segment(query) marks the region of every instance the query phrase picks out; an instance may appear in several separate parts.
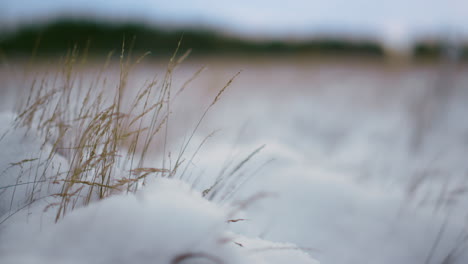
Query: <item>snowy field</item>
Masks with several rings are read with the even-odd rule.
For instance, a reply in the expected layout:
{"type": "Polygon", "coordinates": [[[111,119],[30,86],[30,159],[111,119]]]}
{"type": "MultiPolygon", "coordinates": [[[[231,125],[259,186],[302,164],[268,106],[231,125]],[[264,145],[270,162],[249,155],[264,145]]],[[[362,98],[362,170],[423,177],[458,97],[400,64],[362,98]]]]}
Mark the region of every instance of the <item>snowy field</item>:
{"type": "MultiPolygon", "coordinates": [[[[61,178],[74,168],[73,148],[57,148],[53,142],[63,134],[56,131],[43,132],[47,117],[34,116],[28,126],[14,121],[20,117],[32,85],[44,84],[43,94],[66,85],[82,92],[72,92],[64,108],[71,112],[79,111],[85,93],[82,87],[92,86],[99,71],[100,63],[89,63],[84,67],[76,67],[68,80],[64,68],[44,62],[31,65],[10,62],[1,67],[0,133],[0,263],[321,263],[328,264],[381,263],[385,264],[404,263],[448,264],[468,262],[467,244],[468,138],[467,69],[464,65],[434,64],[400,65],[354,59],[324,60],[291,57],[277,58],[189,58],[174,70],[171,82],[170,116],[139,167],[174,169],[178,152],[184,151],[184,161],[176,174],[159,171],[146,177],[144,186],[139,182],[109,192],[110,197],[103,199],[92,190],[85,196],[77,181],[67,194],[79,197],[62,207],[70,209],[55,222],[65,196],[51,195],[64,192],[63,186],[71,180],[61,178]],[[242,70],[211,108],[211,103],[228,81],[242,70]],[[202,66],[207,66],[192,82],[186,83],[202,66]],[[207,107],[208,111],[202,121],[197,125],[207,107]],[[129,187],[138,189],[134,194],[129,187]]],[[[119,109],[128,114],[138,90],[155,77],[163,83],[166,63],[146,61],[136,65],[126,80],[127,89],[119,109]]],[[[107,99],[112,98],[119,81],[119,64],[115,63],[105,70],[103,76],[96,86],[103,86],[107,99]]],[[[123,158],[132,146],[123,144],[118,150],[111,172],[118,179],[124,179],[135,167],[123,158]]],[[[63,138],[76,137],[81,128],[71,127],[63,138]]],[[[52,98],[43,105],[55,105],[57,99],[52,98]]],[[[80,183],[89,187],[89,180],[80,183]]]]}

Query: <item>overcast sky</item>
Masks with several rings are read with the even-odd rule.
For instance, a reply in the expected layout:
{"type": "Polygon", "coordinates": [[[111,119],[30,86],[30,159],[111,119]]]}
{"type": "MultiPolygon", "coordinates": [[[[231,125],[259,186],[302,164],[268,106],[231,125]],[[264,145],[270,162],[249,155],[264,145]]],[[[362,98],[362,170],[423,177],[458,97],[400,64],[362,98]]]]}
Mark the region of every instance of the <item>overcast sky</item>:
{"type": "Polygon", "coordinates": [[[37,23],[38,20],[45,21],[61,15],[81,16],[85,15],[121,21],[138,21],[176,26],[187,26],[202,25],[221,30],[252,36],[304,37],[319,33],[336,34],[346,33],[357,36],[378,38],[389,42],[402,43],[422,33],[440,34],[449,31],[468,37],[468,0],[303,0],[235,0],[103,0],[0,0],[0,23],[5,27],[14,27],[21,23],[37,23]]]}

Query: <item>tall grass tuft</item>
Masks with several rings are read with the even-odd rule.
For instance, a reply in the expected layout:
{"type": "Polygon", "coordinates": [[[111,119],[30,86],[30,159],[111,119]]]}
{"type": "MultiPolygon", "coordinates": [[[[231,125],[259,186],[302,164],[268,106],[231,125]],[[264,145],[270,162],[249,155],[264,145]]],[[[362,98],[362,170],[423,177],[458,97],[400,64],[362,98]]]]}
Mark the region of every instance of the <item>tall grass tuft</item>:
{"type": "Polygon", "coordinates": [[[167,161],[168,145],[168,125],[171,113],[171,103],[184,88],[199,75],[202,69],[198,71],[178,89],[174,97],[172,82],[174,70],[188,57],[190,50],[179,56],[180,43],[170,59],[163,77],[154,76],[137,90],[133,87],[129,87],[129,77],[135,67],[150,53],[148,52],[133,60],[131,52],[126,52],[126,45],[124,41],[119,56],[119,76],[114,88],[109,89],[113,82],[106,74],[112,63],[114,52],[109,53],[105,62],[99,69],[91,80],[80,71],[87,64],[87,51],[80,52],[76,46],[63,57],[58,64],[59,71],[52,72],[46,71],[41,78],[33,78],[27,96],[23,97],[17,109],[16,127],[26,127],[29,133],[38,133],[43,142],[43,146],[48,145],[52,147],[44,162],[49,162],[57,155],[63,155],[69,163],[69,169],[46,180],[48,184],[60,184],[60,192],[53,194],[59,200],[48,207],[57,207],[55,220],[58,221],[77,206],[85,206],[95,200],[103,199],[115,193],[136,192],[148,176],[175,177],[179,174],[181,179],[187,168],[179,170],[184,161],[187,149],[201,123],[210,109],[217,103],[224,92],[231,84],[237,74],[222,88],[205,111],[183,146],[174,163],[167,161]],[[145,167],[149,158],[149,153],[158,147],[163,159],[160,166],[145,167]],[[155,144],[157,138],[164,143],[155,144]]]}

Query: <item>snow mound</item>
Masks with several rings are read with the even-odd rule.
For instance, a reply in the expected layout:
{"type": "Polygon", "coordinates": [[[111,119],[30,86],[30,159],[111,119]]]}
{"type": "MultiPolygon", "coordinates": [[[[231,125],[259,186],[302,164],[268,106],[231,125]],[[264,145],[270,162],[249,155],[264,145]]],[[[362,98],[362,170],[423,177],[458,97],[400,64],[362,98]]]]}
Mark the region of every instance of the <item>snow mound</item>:
{"type": "Polygon", "coordinates": [[[170,264],[187,263],[251,263],[280,264],[292,261],[296,263],[311,264],[317,263],[294,245],[277,244],[259,239],[251,239],[231,233],[229,229],[232,225],[227,220],[229,214],[214,203],[209,201],[182,181],[159,178],[150,180],[145,187],[135,194],[119,194],[75,209],[67,214],[56,223],[57,207],[52,205],[60,201],[60,197],[53,195],[60,193],[62,184],[61,177],[69,168],[67,160],[55,152],[50,144],[43,144],[44,140],[35,136],[36,132],[25,128],[15,128],[14,121],[17,115],[3,111],[0,115],[0,149],[4,150],[0,154],[0,263],[95,263],[99,264],[116,263],[166,263],[170,264]]]}
{"type": "Polygon", "coordinates": [[[37,218],[31,217],[29,223],[17,221],[9,226],[0,236],[0,263],[227,263],[289,263],[292,259],[294,263],[316,264],[306,253],[295,250],[283,251],[274,249],[283,245],[240,238],[228,232],[225,212],[217,206],[203,198],[198,192],[192,191],[188,185],[180,181],[158,178],[136,194],[117,195],[75,210],[55,224],[50,219],[42,222],[41,227],[37,218]],[[259,246],[267,247],[268,250],[258,250],[259,246]]]}
{"type": "Polygon", "coordinates": [[[243,247],[248,249],[251,254],[251,258],[254,260],[253,263],[262,263],[275,264],[290,263],[313,264],[318,264],[319,262],[310,258],[310,256],[300,248],[293,244],[289,243],[276,243],[258,238],[251,238],[244,236],[237,236],[235,240],[237,244],[238,243],[243,247]]]}

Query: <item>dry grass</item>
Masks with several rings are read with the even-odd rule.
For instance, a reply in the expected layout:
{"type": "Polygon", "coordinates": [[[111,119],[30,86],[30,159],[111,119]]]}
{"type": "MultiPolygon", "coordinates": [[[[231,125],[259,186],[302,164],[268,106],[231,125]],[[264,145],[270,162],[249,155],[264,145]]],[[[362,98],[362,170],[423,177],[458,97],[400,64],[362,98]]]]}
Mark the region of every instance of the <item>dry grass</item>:
{"type": "MultiPolygon", "coordinates": [[[[82,76],[80,69],[87,66],[87,49],[80,53],[77,47],[67,53],[59,62],[57,71],[46,71],[42,77],[33,78],[28,93],[18,105],[17,112],[16,127],[26,127],[30,133],[38,133],[44,145],[52,145],[52,150],[46,154],[45,163],[51,163],[56,155],[63,155],[69,163],[69,169],[44,180],[45,171],[37,173],[36,179],[41,179],[42,184],[59,184],[61,188],[60,192],[53,195],[59,198],[59,202],[49,205],[57,207],[56,221],[78,206],[85,206],[95,200],[103,199],[115,193],[136,192],[148,176],[177,177],[182,178],[188,168],[180,169],[185,160],[187,149],[200,125],[211,108],[216,104],[238,74],[231,78],[219,92],[203,113],[189,137],[184,143],[174,162],[167,160],[170,156],[168,148],[168,128],[171,112],[171,103],[201,72],[203,68],[199,70],[173,94],[172,80],[174,71],[189,55],[190,50],[179,56],[180,42],[169,62],[163,77],[153,76],[135,94],[135,87],[129,87],[128,80],[133,70],[149,53],[144,54],[136,59],[132,59],[131,50],[127,55],[125,41],[119,55],[119,79],[113,91],[109,91],[110,77],[105,74],[110,66],[114,53],[110,52],[105,62],[91,81],[84,81],[90,76],[82,76]],[[149,158],[149,151],[159,147],[163,158],[160,166],[149,167],[145,166],[149,158]],[[156,138],[164,144],[155,144],[156,138]]],[[[189,160],[192,160],[206,140],[204,140],[189,160]]]]}

